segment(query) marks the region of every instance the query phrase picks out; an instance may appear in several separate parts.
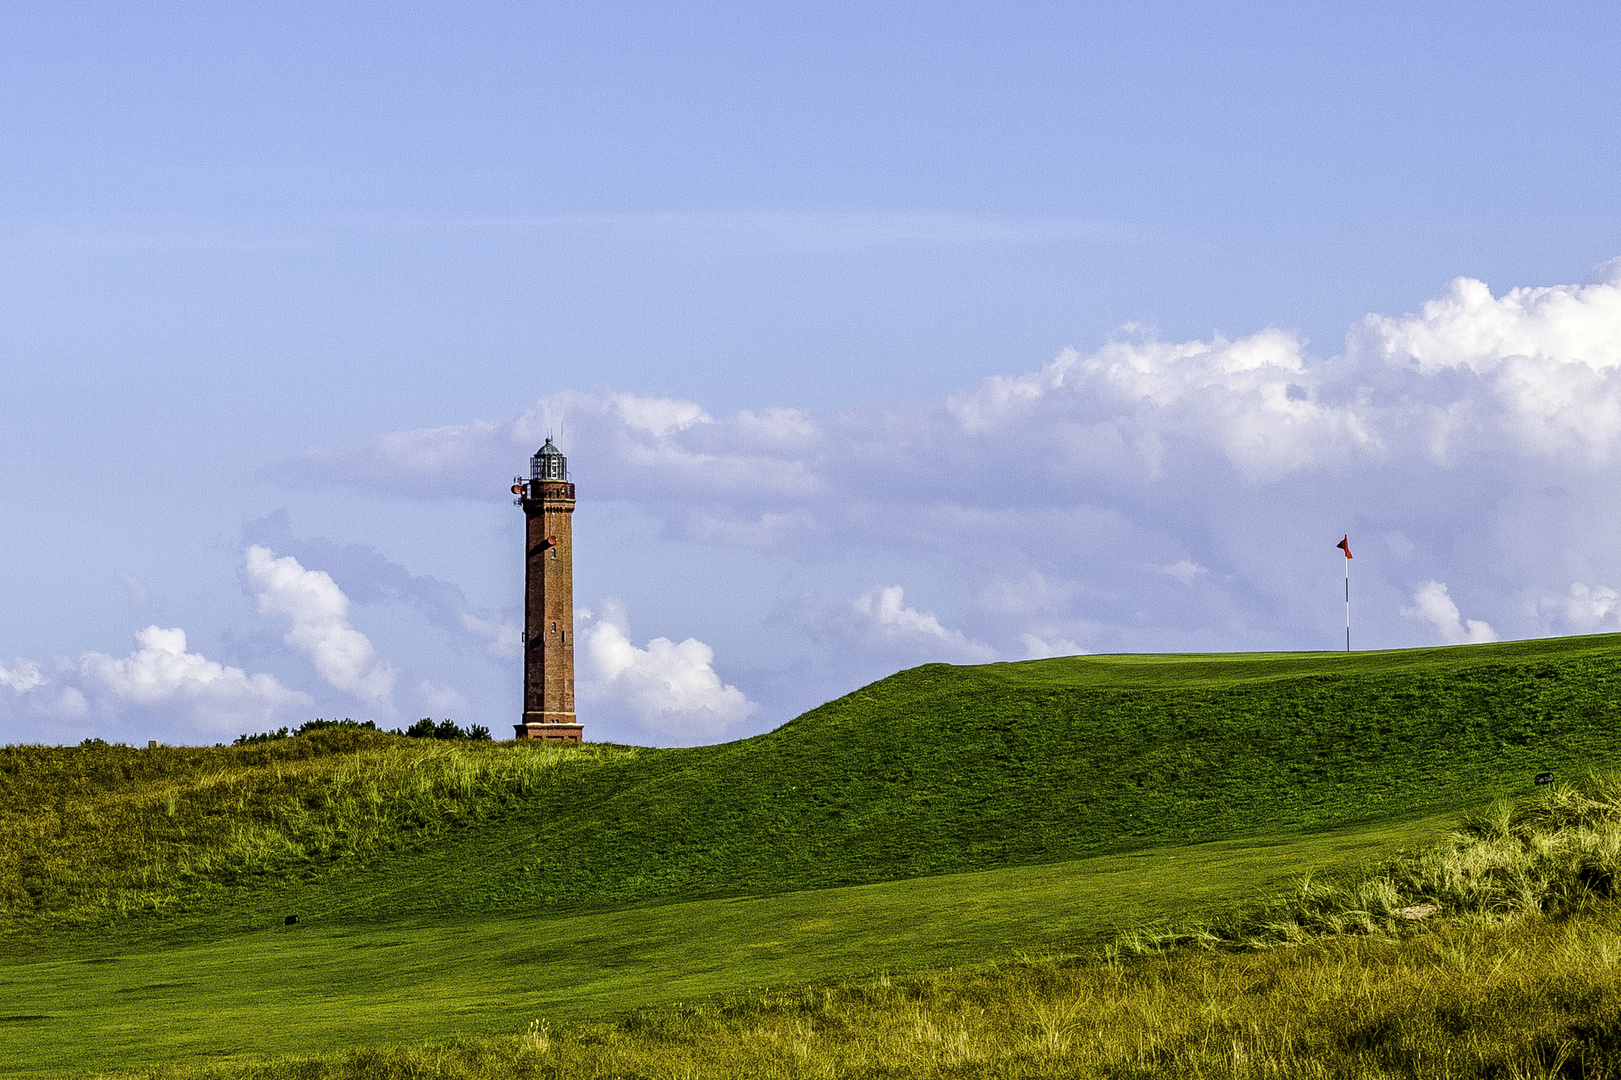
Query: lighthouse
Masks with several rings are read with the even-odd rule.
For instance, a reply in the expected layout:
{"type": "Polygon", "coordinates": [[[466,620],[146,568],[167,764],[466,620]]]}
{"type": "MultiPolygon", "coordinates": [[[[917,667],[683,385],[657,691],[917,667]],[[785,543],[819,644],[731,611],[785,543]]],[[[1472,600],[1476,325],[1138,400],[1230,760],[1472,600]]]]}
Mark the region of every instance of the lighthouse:
{"type": "Polygon", "coordinates": [[[512,491],[526,516],[526,564],[524,650],[524,697],[522,722],[514,726],[517,739],[580,743],[584,728],[577,720],[574,703],[574,643],[572,587],[572,515],[575,505],[575,486],[568,478],[567,459],[548,437],[544,445],[532,456],[530,477],[515,477],[512,491]]]}

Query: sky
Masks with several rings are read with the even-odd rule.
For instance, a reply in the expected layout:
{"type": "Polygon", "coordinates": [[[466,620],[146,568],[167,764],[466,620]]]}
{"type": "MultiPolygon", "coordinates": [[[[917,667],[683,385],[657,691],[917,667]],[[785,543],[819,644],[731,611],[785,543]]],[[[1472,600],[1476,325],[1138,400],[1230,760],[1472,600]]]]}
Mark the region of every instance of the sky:
{"type": "Polygon", "coordinates": [[[903,667],[1092,653],[1343,649],[1345,560],[1334,544],[1350,535],[1353,648],[1384,649],[1621,630],[1621,140],[1621,21],[1601,5],[1397,4],[294,4],[0,4],[0,742],[214,742],[322,716],[404,726],[425,715],[506,733],[519,717],[523,518],[507,488],[548,435],[568,454],[574,481],[579,714],[590,739],[677,746],[747,737],[903,667]]]}

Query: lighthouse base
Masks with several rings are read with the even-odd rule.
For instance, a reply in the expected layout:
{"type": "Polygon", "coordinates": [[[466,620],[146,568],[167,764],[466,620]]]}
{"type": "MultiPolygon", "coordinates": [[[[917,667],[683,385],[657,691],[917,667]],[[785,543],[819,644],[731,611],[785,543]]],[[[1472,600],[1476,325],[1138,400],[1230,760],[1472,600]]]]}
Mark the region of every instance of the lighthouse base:
{"type": "Polygon", "coordinates": [[[524,723],[515,725],[515,738],[520,741],[527,740],[572,743],[582,742],[583,725],[573,721],[573,714],[524,713],[524,723]]]}

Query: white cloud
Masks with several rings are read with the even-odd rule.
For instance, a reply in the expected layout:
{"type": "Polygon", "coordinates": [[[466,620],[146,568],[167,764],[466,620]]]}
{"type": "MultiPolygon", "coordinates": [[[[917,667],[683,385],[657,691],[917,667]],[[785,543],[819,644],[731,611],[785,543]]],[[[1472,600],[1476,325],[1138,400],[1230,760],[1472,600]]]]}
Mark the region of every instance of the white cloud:
{"type": "Polygon", "coordinates": [[[464,425],[398,432],[358,445],[312,448],[270,470],[269,476],[287,483],[341,483],[420,496],[485,498],[506,487],[495,479],[527,471],[529,457],[546,437],[556,437],[571,461],[588,461],[595,498],[682,494],[688,502],[716,496],[806,497],[825,486],[803,454],[817,452],[815,425],[799,410],[777,409],[742,413],[726,423],[715,422],[698,404],[680,399],[644,397],[627,394],[595,395],[566,391],[542,399],[508,423],[480,421],[464,425]]]}
{"type": "Polygon", "coordinates": [[[712,418],[696,403],[678,399],[641,397],[623,393],[610,396],[612,405],[628,428],[649,434],[655,439],[664,439],[674,432],[684,431],[695,424],[713,424],[712,418]]]}
{"type": "Polygon", "coordinates": [[[1157,480],[1197,448],[1216,452],[1246,480],[1259,483],[1310,467],[1340,465],[1359,450],[1377,446],[1379,440],[1357,408],[1323,403],[1317,389],[1330,373],[1320,366],[1308,365],[1298,336],[1269,329],[1242,339],[1166,343],[1155,340],[1113,341],[1089,357],[1068,349],[1039,372],[1015,377],[992,376],[975,391],[950,397],[946,407],[965,435],[1028,440],[1032,434],[1051,452],[1043,470],[1068,474],[1114,474],[1157,480]]]}
{"type": "Polygon", "coordinates": [[[368,638],[348,622],[349,599],[326,572],[305,569],[293,556],[278,557],[269,549],[255,544],[246,550],[243,579],[262,616],[289,620],[292,625],[283,642],[309,658],[321,678],[338,689],[354,695],[368,705],[392,712],[392,692],[397,672],[379,656],[368,638]]]}
{"type": "Polygon", "coordinates": [[[402,602],[412,604],[434,624],[456,636],[466,636],[477,640],[490,655],[507,661],[521,656],[521,622],[515,609],[520,597],[514,596],[514,611],[476,612],[459,586],[429,576],[412,574],[407,568],[386,558],[375,546],[355,543],[338,544],[324,538],[296,537],[286,510],[247,522],[242,533],[244,541],[294,556],[301,564],[320,564],[345,582],[344,594],[355,604],[402,602]]]}
{"type": "Polygon", "coordinates": [[[423,679],[417,686],[417,694],[429,713],[436,714],[441,718],[464,719],[470,715],[471,707],[467,698],[448,685],[436,684],[423,679]]]}
{"type": "Polygon", "coordinates": [[[1605,625],[1621,606],[1621,597],[1616,590],[1606,586],[1592,586],[1579,582],[1570,584],[1568,592],[1561,596],[1547,596],[1538,607],[1560,619],[1569,629],[1578,633],[1592,633],[1607,629],[1605,625]]]}
{"type": "Polygon", "coordinates": [[[933,612],[923,612],[905,605],[903,587],[896,585],[870,589],[850,602],[850,609],[856,617],[855,624],[862,637],[888,650],[926,660],[965,663],[988,663],[997,660],[997,650],[956,630],[945,627],[933,612]]]}
{"type": "Polygon", "coordinates": [[[1331,545],[1343,533],[1388,539],[1359,551],[1353,575],[1363,645],[1416,645],[1432,626],[1448,640],[1614,625],[1598,585],[1577,602],[1564,595],[1571,580],[1621,580],[1612,538],[1621,525],[1621,490],[1612,476],[1621,441],[1621,260],[1586,284],[1493,290],[1463,278],[1406,314],[1370,316],[1352,328],[1339,355],[1311,356],[1298,334],[1278,329],[1170,343],[1131,326],[1095,350],[1066,349],[1038,370],[997,375],[928,407],[819,414],[770,407],[713,417],[695,400],[558,392],[508,421],[401,433],[355,447],[312,450],[279,471],[292,482],[342,482],[412,497],[497,497],[547,432],[564,434],[583,500],[634,504],[635,513],[662,520],[666,537],[749,551],[756,567],[778,558],[784,580],[816,580],[815,616],[798,624],[822,659],[856,671],[852,640],[885,662],[1029,655],[1029,641],[1083,643],[1091,651],[1318,647],[1338,635],[1341,569],[1331,545]],[[841,601],[876,581],[894,580],[920,563],[935,588],[958,591],[964,631],[873,589],[853,606],[841,601]],[[1466,578],[1479,612],[1454,624],[1431,598],[1427,609],[1399,583],[1466,578]]]}
{"type": "Polygon", "coordinates": [[[30,740],[100,732],[116,731],[131,721],[170,735],[215,737],[277,724],[314,704],[309,696],[285,686],[269,673],[250,674],[188,650],[185,630],[152,625],[135,634],[136,649],[122,658],[90,650],[76,659],[59,659],[51,669],[33,661],[17,660],[12,668],[0,667],[0,684],[15,692],[0,701],[0,720],[21,721],[30,740]]]}
{"type": "Polygon", "coordinates": [[[0,686],[8,687],[19,694],[26,693],[44,684],[46,680],[37,663],[19,658],[16,658],[14,667],[10,669],[0,664],[0,686]]]}
{"type": "Polygon", "coordinates": [[[1185,585],[1191,585],[1199,575],[1208,573],[1208,569],[1187,559],[1183,559],[1174,563],[1156,568],[1161,572],[1171,577],[1185,585]]]}
{"type": "Polygon", "coordinates": [[[776,450],[803,453],[813,450],[817,441],[824,436],[824,432],[811,415],[803,410],[784,408],[770,408],[757,412],[746,410],[739,412],[734,423],[738,440],[756,449],[776,450]]]}
{"type": "Polygon", "coordinates": [[[644,649],[634,645],[629,636],[628,616],[624,604],[615,598],[603,601],[600,619],[584,608],[576,614],[586,626],[579,636],[589,666],[581,687],[582,697],[613,709],[623,710],[646,731],[679,742],[715,741],[758,709],[737,687],[724,684],[715,669],[713,648],[691,637],[677,643],[663,637],[653,638],[644,649]]]}
{"type": "Polygon", "coordinates": [[[1347,341],[1362,376],[1374,373],[1387,394],[1405,389],[1415,399],[1385,403],[1387,422],[1426,428],[1431,449],[1440,459],[1508,445],[1533,456],[1608,461],[1621,435],[1621,279],[1608,272],[1592,284],[1513,289],[1496,298],[1484,282],[1460,277],[1417,313],[1394,317],[1369,315],[1347,341]]]}
{"type": "Polygon", "coordinates": [[[767,549],[779,546],[794,536],[825,533],[825,525],[807,513],[782,513],[762,512],[747,518],[722,510],[718,511],[705,508],[697,508],[688,512],[683,519],[686,534],[694,539],[729,546],[767,549]]]}
{"type": "Polygon", "coordinates": [[[127,708],[174,710],[192,725],[215,732],[271,722],[290,710],[311,705],[309,696],[289,689],[267,674],[248,675],[241,668],[225,666],[188,650],[184,629],[152,626],[138,632],[135,651],[122,659],[96,652],[85,653],[77,665],[82,688],[67,687],[59,704],[75,712],[86,696],[96,701],[104,714],[113,715],[127,708]]]}
{"type": "Polygon", "coordinates": [[[1478,620],[1463,621],[1459,609],[1450,596],[1446,584],[1434,581],[1426,581],[1418,586],[1412,597],[1412,606],[1402,608],[1402,615],[1422,620],[1433,626],[1443,644],[1485,643],[1497,640],[1497,635],[1488,623],[1478,620]]]}
{"type": "Polygon", "coordinates": [[[1050,641],[1033,633],[1026,632],[1021,635],[1025,659],[1043,659],[1055,657],[1082,655],[1086,651],[1070,639],[1054,636],[1050,641]]]}
{"type": "Polygon", "coordinates": [[[1592,284],[1513,289],[1496,298],[1484,281],[1458,277],[1443,294],[1422,305],[1419,313],[1392,318],[1370,314],[1362,325],[1369,343],[1390,363],[1415,365],[1421,371],[1432,372],[1447,368],[1463,368],[1486,373],[1517,357],[1560,364],[1579,363],[1600,371],[1621,366],[1621,276],[1612,270],[1592,284]]]}

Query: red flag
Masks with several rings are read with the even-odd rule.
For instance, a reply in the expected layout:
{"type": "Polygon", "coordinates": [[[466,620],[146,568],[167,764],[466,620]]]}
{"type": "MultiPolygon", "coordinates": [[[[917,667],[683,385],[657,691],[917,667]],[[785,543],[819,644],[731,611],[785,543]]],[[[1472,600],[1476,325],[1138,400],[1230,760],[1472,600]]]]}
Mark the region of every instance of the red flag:
{"type": "Polygon", "coordinates": [[[1349,559],[1353,557],[1349,546],[1348,535],[1335,546],[1339,549],[1343,550],[1346,558],[1349,559]]]}

